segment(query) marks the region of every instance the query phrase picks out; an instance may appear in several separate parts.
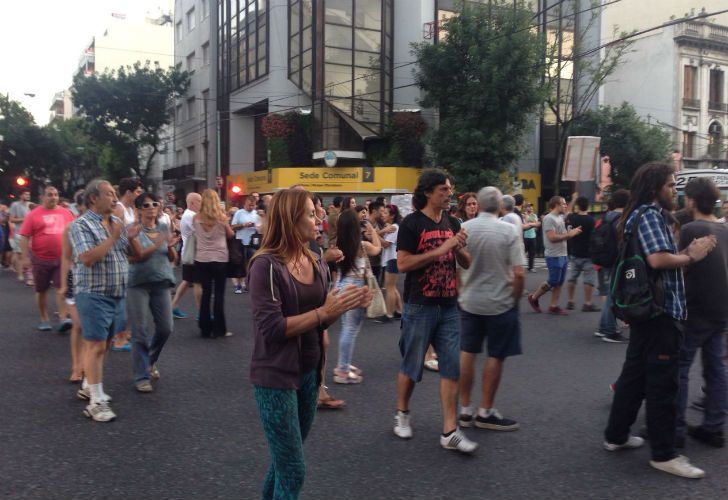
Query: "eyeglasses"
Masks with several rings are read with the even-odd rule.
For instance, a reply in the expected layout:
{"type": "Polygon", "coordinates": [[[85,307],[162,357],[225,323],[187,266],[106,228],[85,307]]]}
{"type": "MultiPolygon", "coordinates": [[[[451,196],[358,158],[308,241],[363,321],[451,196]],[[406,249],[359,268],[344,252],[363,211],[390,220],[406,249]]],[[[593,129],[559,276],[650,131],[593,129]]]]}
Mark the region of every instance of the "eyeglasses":
{"type": "Polygon", "coordinates": [[[144,209],[151,208],[156,208],[160,206],[160,203],[158,202],[146,202],[142,204],[142,208],[146,208],[144,209]]]}

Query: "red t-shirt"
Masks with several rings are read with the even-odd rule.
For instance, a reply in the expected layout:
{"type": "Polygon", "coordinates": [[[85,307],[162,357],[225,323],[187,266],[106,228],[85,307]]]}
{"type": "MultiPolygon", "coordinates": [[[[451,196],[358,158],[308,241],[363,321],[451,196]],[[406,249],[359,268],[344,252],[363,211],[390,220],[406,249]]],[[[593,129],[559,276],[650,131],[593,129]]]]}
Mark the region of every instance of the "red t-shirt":
{"type": "Polygon", "coordinates": [[[29,213],[25,218],[18,234],[31,238],[31,250],[34,258],[46,260],[57,260],[61,258],[62,250],[62,236],[66,225],[72,222],[74,218],[71,212],[65,208],[59,207],[49,210],[42,206],[38,206],[29,213]]]}

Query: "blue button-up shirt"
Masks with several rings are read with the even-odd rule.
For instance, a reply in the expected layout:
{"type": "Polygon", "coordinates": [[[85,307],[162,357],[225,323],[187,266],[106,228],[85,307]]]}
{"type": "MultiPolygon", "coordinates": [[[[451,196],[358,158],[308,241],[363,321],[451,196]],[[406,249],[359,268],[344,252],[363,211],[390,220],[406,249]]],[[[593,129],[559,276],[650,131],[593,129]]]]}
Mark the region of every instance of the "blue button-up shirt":
{"type": "MultiPolygon", "coordinates": [[[[631,234],[634,220],[639,210],[644,206],[648,207],[641,217],[638,232],[639,242],[642,250],[646,256],[660,252],[677,253],[677,248],[671,231],[659,207],[655,204],[638,206],[630,215],[625,225],[625,234],[631,234]]],[[[687,315],[685,285],[681,268],[661,270],[663,278],[663,283],[665,298],[664,310],[676,320],[685,320],[687,315]]]]}
{"type": "Polygon", "coordinates": [[[74,266],[73,274],[74,278],[74,293],[90,293],[119,298],[125,296],[128,276],[128,265],[127,252],[129,245],[126,229],[120,219],[111,215],[112,224],[122,224],[121,236],[103,258],[88,268],[78,260],[80,255],[98,246],[110,236],[103,224],[103,217],[90,209],[73,222],[69,231],[70,242],[73,250],[74,266]]]}

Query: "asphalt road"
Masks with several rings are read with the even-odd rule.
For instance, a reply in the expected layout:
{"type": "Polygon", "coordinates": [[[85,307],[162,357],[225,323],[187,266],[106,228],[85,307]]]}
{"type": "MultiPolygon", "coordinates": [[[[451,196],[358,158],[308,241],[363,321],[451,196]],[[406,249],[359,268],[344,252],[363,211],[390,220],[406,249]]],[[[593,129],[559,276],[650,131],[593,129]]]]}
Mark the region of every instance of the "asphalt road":
{"type": "MultiPolygon", "coordinates": [[[[602,433],[611,399],[608,385],[618,374],[626,346],[602,343],[592,335],[599,314],[577,312],[565,318],[530,313],[525,302],[522,315],[524,355],[508,361],[496,405],[504,415],[520,421],[521,431],[506,433],[472,429],[465,432],[481,445],[472,457],[439,448],[440,416],[436,375],[427,371],[412,400],[413,440],[403,442],[392,434],[398,363],[398,324],[382,325],[367,322],[358,339],[354,362],[364,370],[364,383],[352,387],[330,383],[332,393],[348,402],[343,411],[320,411],[306,445],[307,475],[302,498],[391,499],[418,498],[541,498],[568,499],[728,498],[727,451],[711,449],[689,440],[685,453],[709,475],[697,481],[671,477],[650,468],[648,448],[611,454],[601,449],[602,433]]],[[[106,366],[105,389],[112,397],[117,420],[108,424],[93,423],[82,416],[83,403],[75,398],[76,387],[66,382],[70,366],[67,336],[35,331],[37,320],[31,289],[15,283],[11,272],[1,271],[0,282],[0,376],[4,383],[0,413],[0,494],[7,498],[61,499],[88,498],[176,499],[181,498],[258,498],[269,455],[254,404],[248,372],[252,338],[248,297],[226,293],[228,324],[235,337],[215,340],[200,339],[193,319],[179,320],[159,363],[162,378],[152,394],[139,394],[132,387],[130,353],[111,353],[106,366]]],[[[329,360],[336,360],[338,325],[333,327],[329,360]]],[[[543,270],[528,276],[531,288],[546,276],[543,270]]],[[[699,389],[699,366],[694,367],[692,395],[699,389]]],[[[689,420],[697,424],[701,415],[689,409],[689,420]]],[[[192,299],[189,293],[183,305],[191,312],[192,299]]]]}

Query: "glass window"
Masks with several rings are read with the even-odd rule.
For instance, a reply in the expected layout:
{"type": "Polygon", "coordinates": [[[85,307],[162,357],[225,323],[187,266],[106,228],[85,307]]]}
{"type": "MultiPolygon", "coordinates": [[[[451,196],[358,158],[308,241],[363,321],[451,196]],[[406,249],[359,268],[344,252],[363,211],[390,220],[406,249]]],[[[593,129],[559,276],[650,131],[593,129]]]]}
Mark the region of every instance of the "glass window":
{"type": "Polygon", "coordinates": [[[195,68],[195,52],[191,52],[186,58],[186,70],[189,71],[193,71],[195,68]]]}
{"type": "Polygon", "coordinates": [[[326,23],[334,23],[352,26],[353,4],[352,0],[325,0],[325,19],[326,23]]]}
{"type": "Polygon", "coordinates": [[[359,121],[373,123],[379,123],[381,120],[381,104],[377,101],[372,101],[361,99],[355,99],[354,110],[354,118],[359,121]]]}
{"type": "Polygon", "coordinates": [[[354,94],[359,95],[366,94],[368,99],[378,99],[378,92],[380,91],[381,77],[380,72],[375,70],[360,68],[354,68],[354,94]]]}
{"type": "Polygon", "coordinates": [[[187,31],[189,32],[193,30],[196,26],[195,10],[193,6],[186,14],[187,26],[187,31]]]}
{"type": "Polygon", "coordinates": [[[182,41],[183,38],[182,21],[178,21],[175,26],[175,30],[177,35],[177,41],[182,41]]]}
{"type": "Polygon", "coordinates": [[[208,17],[209,15],[209,5],[208,0],[202,0],[200,1],[201,11],[201,18],[204,19],[208,17]]]}
{"type": "Polygon", "coordinates": [[[379,52],[381,48],[381,32],[361,29],[355,29],[355,50],[363,50],[373,52],[379,52]]]}
{"type": "Polygon", "coordinates": [[[379,68],[381,61],[380,54],[368,52],[356,51],[354,54],[354,64],[357,66],[369,68],[379,68]]]}
{"type": "Polygon", "coordinates": [[[312,30],[310,26],[306,28],[305,28],[303,32],[303,50],[307,50],[312,48],[312,30]]]}
{"type": "Polygon", "coordinates": [[[304,67],[309,66],[312,64],[312,50],[308,50],[303,52],[303,56],[302,63],[304,67]]]}
{"type": "Polygon", "coordinates": [[[332,96],[351,96],[351,83],[352,75],[350,66],[346,66],[333,64],[325,64],[325,73],[324,86],[325,95],[332,96]]]}
{"type": "Polygon", "coordinates": [[[206,67],[209,63],[209,42],[205,42],[202,46],[202,65],[206,67]]]}
{"type": "Polygon", "coordinates": [[[302,71],[302,86],[304,90],[310,93],[311,89],[312,81],[312,70],[309,66],[308,68],[302,71]]]}
{"type": "Polygon", "coordinates": [[[329,46],[345,48],[352,48],[352,34],[350,28],[332,25],[325,25],[325,45],[329,46]]]}
{"type": "Polygon", "coordinates": [[[347,49],[340,49],[327,47],[325,50],[325,62],[346,65],[350,65],[352,61],[352,51],[347,49]]]}
{"type": "Polygon", "coordinates": [[[355,26],[360,27],[378,30],[381,30],[381,18],[382,14],[381,9],[381,0],[357,0],[356,5],[355,26]]]}
{"type": "Polygon", "coordinates": [[[292,36],[299,33],[300,27],[300,13],[301,5],[298,1],[297,3],[291,5],[290,13],[290,24],[291,28],[290,28],[292,36]]]}

